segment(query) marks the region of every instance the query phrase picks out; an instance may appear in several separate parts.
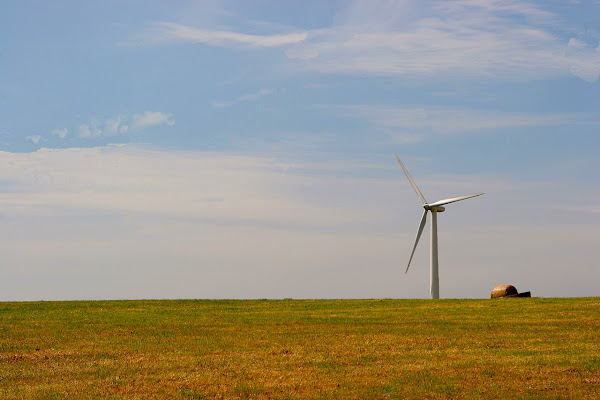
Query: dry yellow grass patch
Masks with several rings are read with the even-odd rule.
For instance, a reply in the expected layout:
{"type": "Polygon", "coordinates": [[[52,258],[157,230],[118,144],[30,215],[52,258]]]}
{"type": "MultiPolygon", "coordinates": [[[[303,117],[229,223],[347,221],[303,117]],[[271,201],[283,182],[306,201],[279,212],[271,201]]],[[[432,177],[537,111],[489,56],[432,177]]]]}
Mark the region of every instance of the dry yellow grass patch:
{"type": "Polygon", "coordinates": [[[598,298],[574,299],[534,299],[500,300],[419,300],[145,301],[0,303],[0,399],[119,398],[145,399],[150,398],[195,399],[229,398],[284,399],[319,398],[440,398],[600,398],[600,302],[598,298]]]}

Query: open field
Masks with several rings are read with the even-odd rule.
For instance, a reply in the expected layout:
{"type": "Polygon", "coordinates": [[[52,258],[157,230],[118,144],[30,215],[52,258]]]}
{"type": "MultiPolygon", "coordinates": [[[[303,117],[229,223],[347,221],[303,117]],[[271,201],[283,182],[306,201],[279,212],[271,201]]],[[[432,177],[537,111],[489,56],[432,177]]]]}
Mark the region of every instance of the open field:
{"type": "Polygon", "coordinates": [[[290,300],[219,301],[215,300],[0,303],[0,399],[119,398],[163,398],[186,399],[221,398],[364,398],[504,398],[600,399],[600,298],[552,299],[521,298],[497,300],[290,300]]]}

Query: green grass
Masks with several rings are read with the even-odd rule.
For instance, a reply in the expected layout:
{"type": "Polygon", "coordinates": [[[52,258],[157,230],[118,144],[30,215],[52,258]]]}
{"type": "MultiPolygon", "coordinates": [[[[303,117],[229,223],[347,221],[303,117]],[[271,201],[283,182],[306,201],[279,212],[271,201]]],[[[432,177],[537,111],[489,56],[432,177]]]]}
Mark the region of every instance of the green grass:
{"type": "Polygon", "coordinates": [[[215,398],[277,398],[282,399],[323,398],[327,399],[424,398],[600,399],[600,298],[555,299],[520,298],[496,300],[270,300],[241,301],[225,300],[124,301],[0,303],[0,399],[133,398],[208,399],[215,398]]]}

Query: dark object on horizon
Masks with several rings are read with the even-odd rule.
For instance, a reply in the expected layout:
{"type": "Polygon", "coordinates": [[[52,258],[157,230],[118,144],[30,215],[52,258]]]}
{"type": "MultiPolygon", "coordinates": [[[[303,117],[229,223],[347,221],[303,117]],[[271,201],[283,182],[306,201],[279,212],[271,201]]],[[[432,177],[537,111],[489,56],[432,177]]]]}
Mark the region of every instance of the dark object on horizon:
{"type": "Polygon", "coordinates": [[[529,291],[521,293],[519,293],[515,287],[511,285],[505,285],[499,285],[493,288],[491,294],[492,299],[496,298],[515,297],[531,297],[531,293],[529,291]]]}

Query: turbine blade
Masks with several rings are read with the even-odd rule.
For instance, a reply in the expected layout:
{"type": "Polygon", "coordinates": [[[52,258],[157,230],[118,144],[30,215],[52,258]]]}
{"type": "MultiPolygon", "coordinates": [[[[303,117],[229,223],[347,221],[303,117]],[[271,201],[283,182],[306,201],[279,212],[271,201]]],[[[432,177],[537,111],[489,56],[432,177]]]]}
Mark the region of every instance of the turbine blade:
{"type": "Polygon", "coordinates": [[[455,202],[474,197],[479,196],[485,194],[483,193],[479,193],[475,194],[467,195],[453,198],[446,199],[438,201],[428,205],[433,207],[435,206],[439,206],[455,202]]]}
{"type": "Polygon", "coordinates": [[[424,197],[411,177],[405,166],[403,164],[397,154],[396,153],[396,157],[398,162],[402,168],[411,185],[421,200],[423,204],[427,204],[427,203],[424,197]]]}
{"type": "Polygon", "coordinates": [[[405,275],[408,271],[411,262],[418,243],[426,223],[427,210],[425,210],[422,217],[419,228],[417,233],[416,238],[411,254],[405,273],[405,275]]]}

